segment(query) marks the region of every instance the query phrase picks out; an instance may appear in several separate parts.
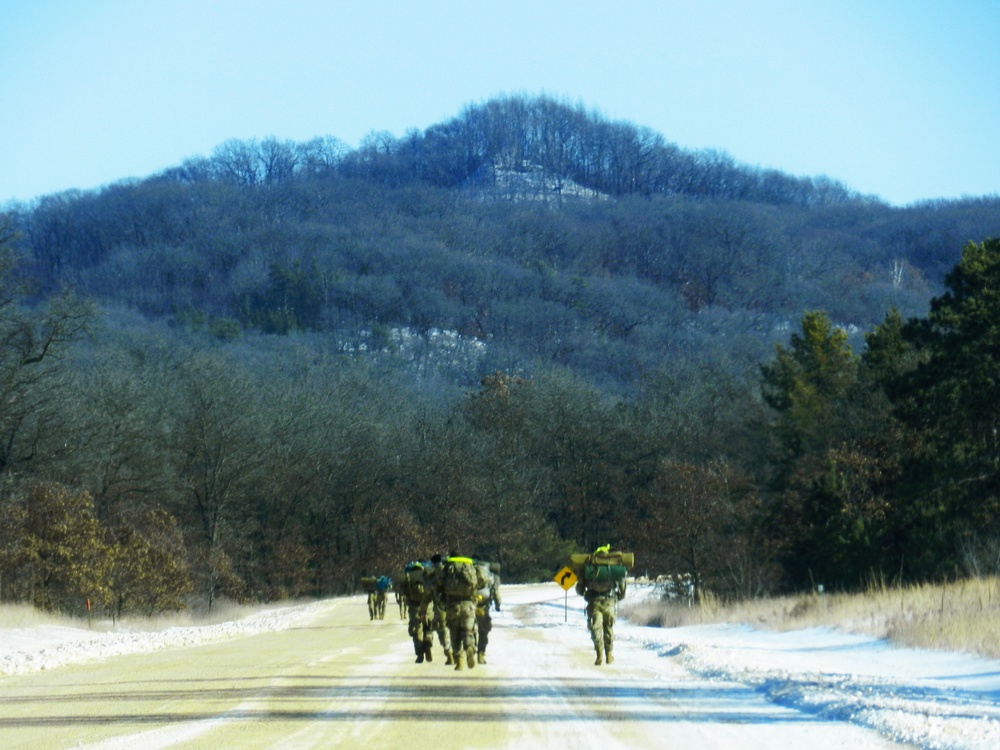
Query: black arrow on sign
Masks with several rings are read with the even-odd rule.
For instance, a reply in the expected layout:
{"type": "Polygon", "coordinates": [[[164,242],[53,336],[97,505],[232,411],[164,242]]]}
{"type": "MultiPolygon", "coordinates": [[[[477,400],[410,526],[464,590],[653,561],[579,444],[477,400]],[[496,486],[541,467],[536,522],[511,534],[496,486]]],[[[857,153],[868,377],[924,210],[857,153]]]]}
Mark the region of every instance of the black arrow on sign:
{"type": "Polygon", "coordinates": [[[564,587],[567,579],[573,575],[571,571],[566,571],[561,577],[560,581],[560,585],[564,587]]]}

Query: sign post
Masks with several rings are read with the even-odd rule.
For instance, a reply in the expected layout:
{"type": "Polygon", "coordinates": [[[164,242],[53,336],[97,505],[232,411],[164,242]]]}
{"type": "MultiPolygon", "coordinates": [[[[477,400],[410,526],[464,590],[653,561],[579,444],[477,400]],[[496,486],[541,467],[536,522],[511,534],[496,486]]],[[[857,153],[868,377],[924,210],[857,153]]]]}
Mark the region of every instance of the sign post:
{"type": "Polygon", "coordinates": [[[576,583],[578,579],[574,571],[567,566],[562,569],[554,576],[554,580],[564,589],[564,622],[568,622],[568,592],[576,583]]]}

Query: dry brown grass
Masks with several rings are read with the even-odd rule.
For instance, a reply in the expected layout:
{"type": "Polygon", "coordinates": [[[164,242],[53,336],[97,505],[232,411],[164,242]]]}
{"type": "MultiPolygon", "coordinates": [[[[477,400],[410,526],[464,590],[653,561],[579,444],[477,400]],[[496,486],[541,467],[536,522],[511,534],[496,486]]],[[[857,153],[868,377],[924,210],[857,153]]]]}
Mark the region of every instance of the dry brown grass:
{"type": "Polygon", "coordinates": [[[901,645],[972,653],[990,657],[1000,657],[1000,579],[992,576],[945,584],[925,584],[901,587],[874,585],[861,594],[807,594],[725,604],[709,594],[692,607],[652,600],[622,606],[622,613],[635,623],[670,627],[727,622],[746,623],[762,629],[789,630],[824,626],[888,639],[901,645]]]}

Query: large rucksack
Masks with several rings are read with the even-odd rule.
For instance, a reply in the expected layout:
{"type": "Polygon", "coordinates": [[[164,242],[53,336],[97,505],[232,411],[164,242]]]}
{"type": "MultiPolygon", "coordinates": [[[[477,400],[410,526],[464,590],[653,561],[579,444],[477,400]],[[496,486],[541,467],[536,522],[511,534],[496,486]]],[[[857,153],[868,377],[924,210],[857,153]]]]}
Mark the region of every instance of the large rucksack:
{"type": "Polygon", "coordinates": [[[496,582],[496,576],[500,571],[500,564],[480,560],[475,563],[484,583],[477,592],[481,601],[489,602],[492,595],[492,590],[496,582]]]}
{"type": "Polygon", "coordinates": [[[597,593],[608,593],[627,577],[627,570],[634,565],[634,557],[633,553],[613,551],[607,548],[601,548],[590,555],[578,554],[571,555],[570,566],[588,589],[597,593]]]}
{"type": "Polygon", "coordinates": [[[423,597],[425,589],[426,575],[423,564],[419,562],[413,562],[404,567],[403,577],[400,583],[402,592],[407,600],[414,604],[419,604],[423,597]]]}
{"type": "Polygon", "coordinates": [[[446,596],[454,598],[464,598],[471,599],[476,596],[477,591],[488,586],[488,582],[480,569],[476,566],[471,558],[459,557],[450,557],[444,564],[442,572],[442,586],[446,596]]]}
{"type": "Polygon", "coordinates": [[[583,580],[587,588],[598,593],[605,593],[611,591],[618,583],[626,578],[627,570],[624,565],[595,562],[585,564],[583,580]]]}

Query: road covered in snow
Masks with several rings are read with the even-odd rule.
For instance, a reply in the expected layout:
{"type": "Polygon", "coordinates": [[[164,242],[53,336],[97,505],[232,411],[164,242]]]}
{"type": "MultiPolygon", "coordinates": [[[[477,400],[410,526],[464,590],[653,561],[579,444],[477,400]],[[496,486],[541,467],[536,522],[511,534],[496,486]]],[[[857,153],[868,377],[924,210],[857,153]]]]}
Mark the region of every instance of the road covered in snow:
{"type": "Polygon", "coordinates": [[[823,628],[776,634],[734,624],[667,629],[641,627],[619,620],[613,666],[595,666],[580,599],[552,584],[505,587],[503,612],[495,613],[487,664],[457,673],[438,656],[431,664],[415,664],[405,624],[391,607],[385,621],[369,622],[363,598],[355,597],[268,610],[234,622],[151,632],[102,632],[65,627],[0,628],[0,735],[4,748],[128,748],[402,746],[409,748],[558,746],[578,748],[807,748],[811,750],[915,747],[982,750],[1000,747],[1000,662],[965,655],[895,648],[879,640],[823,628]]]}

